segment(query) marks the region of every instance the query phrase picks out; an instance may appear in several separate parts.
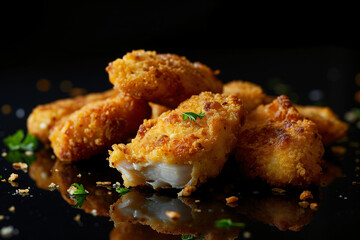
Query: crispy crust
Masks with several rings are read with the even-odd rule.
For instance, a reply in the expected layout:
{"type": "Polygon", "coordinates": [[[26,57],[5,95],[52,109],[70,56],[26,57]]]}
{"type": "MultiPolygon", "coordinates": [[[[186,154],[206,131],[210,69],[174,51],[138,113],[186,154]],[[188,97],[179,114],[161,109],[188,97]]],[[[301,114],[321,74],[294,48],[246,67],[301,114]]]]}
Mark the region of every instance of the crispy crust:
{"type": "Polygon", "coordinates": [[[85,105],[96,101],[103,100],[109,98],[118,94],[118,91],[114,90],[110,90],[103,92],[99,93],[95,93],[89,94],[85,96],[81,96],[74,98],[62,99],[48,104],[40,105],[34,108],[27,120],[27,124],[28,132],[34,135],[40,140],[45,143],[49,143],[49,136],[51,131],[55,125],[63,119],[68,116],[75,111],[81,108],[85,105]]]}
{"type": "Polygon", "coordinates": [[[119,94],[114,97],[104,100],[88,104],[71,114],[66,120],[55,126],[49,138],[55,154],[58,158],[64,161],[75,161],[89,157],[98,153],[108,148],[115,142],[122,142],[135,135],[139,126],[144,119],[150,116],[150,109],[147,102],[119,94]]]}
{"type": "Polygon", "coordinates": [[[266,105],[261,105],[249,115],[238,142],[236,154],[236,158],[242,174],[247,177],[253,179],[257,177],[264,180],[274,186],[284,186],[288,185],[299,186],[307,186],[312,183],[318,183],[320,179],[321,169],[320,163],[324,152],[324,148],[315,123],[308,120],[298,113],[286,96],[282,95],[277,98],[273,103],[266,105]]]}
{"type": "MultiPolygon", "coordinates": [[[[149,163],[160,162],[168,164],[183,165],[187,165],[192,166],[192,176],[191,185],[195,186],[205,182],[209,177],[215,177],[219,173],[227,159],[227,155],[233,150],[241,127],[244,123],[245,112],[241,102],[236,96],[225,96],[208,92],[204,92],[199,95],[194,96],[180,104],[177,109],[163,113],[158,119],[145,120],[139,129],[137,136],[127,145],[121,144],[113,145],[113,151],[109,151],[110,155],[110,166],[114,167],[121,161],[127,161],[131,163],[149,163]],[[182,113],[187,112],[199,113],[200,111],[205,112],[205,116],[190,123],[188,119],[185,123],[182,118],[182,113]]],[[[125,187],[133,185],[124,178],[125,187]]]]}
{"type": "Polygon", "coordinates": [[[347,133],[349,127],[348,124],[340,120],[336,114],[328,107],[309,106],[305,106],[295,105],[296,109],[303,115],[307,118],[314,122],[317,126],[317,127],[325,145],[327,145],[331,143],[344,137],[347,133]]]}
{"type": "Polygon", "coordinates": [[[110,82],[114,84],[114,88],[131,96],[163,105],[174,109],[180,103],[186,99],[203,91],[210,91],[216,93],[222,93],[222,83],[216,77],[213,71],[208,67],[198,62],[192,63],[185,58],[174,54],[158,54],[154,51],[137,50],[126,54],[122,59],[117,59],[109,64],[106,70],[109,75],[110,82]]]}
{"type": "Polygon", "coordinates": [[[223,89],[223,94],[228,95],[234,95],[241,99],[244,105],[244,106],[249,112],[255,109],[259,105],[264,103],[265,95],[262,89],[259,85],[249,82],[237,80],[238,81],[234,81],[224,84],[223,89]]]}

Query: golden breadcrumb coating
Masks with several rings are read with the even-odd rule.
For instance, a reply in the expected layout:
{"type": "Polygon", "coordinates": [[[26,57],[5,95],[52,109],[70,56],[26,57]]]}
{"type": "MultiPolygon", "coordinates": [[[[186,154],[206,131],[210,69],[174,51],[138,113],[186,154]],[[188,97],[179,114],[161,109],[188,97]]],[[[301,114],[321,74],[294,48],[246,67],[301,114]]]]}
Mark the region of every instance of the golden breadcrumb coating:
{"type": "Polygon", "coordinates": [[[109,90],[104,92],[98,93],[94,93],[83,96],[72,98],[58,100],[48,104],[40,105],[34,108],[27,120],[27,124],[28,132],[35,136],[40,140],[45,143],[49,143],[49,135],[53,127],[61,120],[80,108],[89,103],[109,98],[118,94],[118,91],[114,90],[109,90]]]}
{"type": "Polygon", "coordinates": [[[149,103],[149,104],[151,108],[152,113],[151,118],[153,119],[159,117],[162,113],[167,111],[171,109],[164,106],[150,102],[149,103]]]}
{"type": "Polygon", "coordinates": [[[277,98],[273,103],[266,105],[261,105],[248,116],[244,127],[239,138],[236,153],[236,158],[242,174],[250,179],[259,178],[274,186],[284,186],[288,185],[299,186],[307,186],[312,183],[318,183],[320,178],[322,168],[320,165],[324,150],[323,144],[315,123],[304,118],[292,105],[289,99],[284,95],[277,98]]]}
{"type": "Polygon", "coordinates": [[[49,137],[53,149],[56,156],[63,161],[75,161],[87,158],[100,152],[108,148],[113,144],[117,142],[122,142],[135,135],[138,128],[144,119],[150,116],[150,109],[147,102],[119,94],[114,97],[104,100],[88,104],[73,113],[64,121],[55,126],[49,137]]]}
{"type": "Polygon", "coordinates": [[[328,107],[310,106],[305,106],[295,105],[296,109],[304,116],[314,122],[317,126],[319,132],[322,137],[323,143],[327,145],[331,143],[344,137],[347,133],[348,128],[349,128],[348,124],[340,120],[336,114],[328,107]]]}
{"type": "Polygon", "coordinates": [[[263,89],[258,85],[253,83],[244,81],[236,80],[237,81],[232,81],[223,85],[223,94],[228,95],[234,95],[241,99],[245,108],[250,112],[251,111],[261,104],[263,104],[265,98],[265,94],[263,93],[263,89]]]}
{"type": "Polygon", "coordinates": [[[174,110],[163,113],[159,118],[147,120],[141,125],[136,137],[128,145],[120,144],[112,146],[113,151],[109,151],[110,166],[117,168],[121,172],[126,187],[147,184],[152,185],[155,189],[164,187],[183,188],[187,185],[192,186],[198,186],[209,178],[217,176],[227,159],[227,155],[233,150],[241,127],[244,122],[245,111],[240,100],[235,96],[227,96],[205,92],[195,95],[182,103],[174,110]],[[189,120],[183,121],[182,112],[205,113],[204,117],[191,122],[189,120]]]}
{"type": "Polygon", "coordinates": [[[154,51],[137,50],[126,54],[122,59],[117,59],[109,64],[106,70],[109,75],[110,82],[114,84],[114,88],[133,97],[142,99],[173,108],[177,107],[180,103],[193,95],[199,94],[204,91],[210,91],[216,93],[222,93],[222,85],[221,81],[217,79],[214,72],[208,67],[198,62],[192,63],[185,58],[174,54],[158,54],[154,51]]]}

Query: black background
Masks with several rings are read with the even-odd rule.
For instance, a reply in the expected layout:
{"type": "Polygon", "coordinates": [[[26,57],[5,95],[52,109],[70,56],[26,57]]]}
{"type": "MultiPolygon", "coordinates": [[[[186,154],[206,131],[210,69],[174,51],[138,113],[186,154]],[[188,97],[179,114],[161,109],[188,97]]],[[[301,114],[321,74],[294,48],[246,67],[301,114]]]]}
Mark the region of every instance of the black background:
{"type": "MultiPolygon", "coordinates": [[[[357,15],[352,12],[353,7],[300,5],[267,5],[258,3],[254,6],[247,6],[242,3],[231,4],[225,1],[109,1],[58,3],[51,1],[15,3],[1,7],[1,22],[0,105],[9,104],[13,111],[8,115],[0,115],[0,138],[6,136],[18,129],[26,129],[26,118],[36,105],[67,97],[68,93],[60,92],[59,85],[63,80],[70,80],[74,87],[85,88],[89,92],[102,91],[111,87],[105,69],[108,63],[134,49],[155,50],[160,53],[169,52],[185,56],[192,61],[199,61],[222,72],[218,77],[224,82],[240,79],[260,84],[268,94],[274,94],[267,84],[271,78],[279,78],[298,92],[301,104],[313,104],[307,94],[313,89],[321,89],[324,93],[323,101],[341,116],[353,107],[359,107],[352,96],[360,89],[354,82],[356,74],[360,73],[360,56],[357,15]],[[52,83],[48,92],[37,92],[36,82],[43,77],[52,83]],[[24,118],[17,118],[14,111],[19,108],[26,110],[24,118]]],[[[85,219],[90,227],[79,230],[72,219],[74,211],[59,196],[39,191],[39,199],[12,198],[11,189],[0,185],[2,189],[0,199],[2,213],[12,204],[22,206],[10,222],[19,229],[23,239],[31,239],[32,228],[55,225],[60,226],[51,228],[52,234],[46,236],[65,238],[77,238],[87,235],[106,240],[109,236],[96,228],[101,228],[106,232],[111,229],[111,223],[107,223],[107,219],[85,219]],[[29,207],[34,208],[33,213],[22,215],[29,207]],[[48,197],[55,205],[49,204],[48,197]],[[35,217],[33,221],[26,217],[35,217]]],[[[342,180],[325,191],[325,206],[314,221],[314,225],[309,226],[301,236],[290,233],[277,234],[276,230],[270,227],[262,227],[258,237],[325,239],[351,236],[356,230],[356,222],[359,218],[359,189],[349,188],[350,180],[342,180]],[[351,203],[347,205],[337,197],[340,192],[353,196],[351,203]]],[[[1,159],[3,175],[9,171],[10,165],[1,159]]],[[[348,172],[352,174],[353,164],[345,164],[348,172]]]]}

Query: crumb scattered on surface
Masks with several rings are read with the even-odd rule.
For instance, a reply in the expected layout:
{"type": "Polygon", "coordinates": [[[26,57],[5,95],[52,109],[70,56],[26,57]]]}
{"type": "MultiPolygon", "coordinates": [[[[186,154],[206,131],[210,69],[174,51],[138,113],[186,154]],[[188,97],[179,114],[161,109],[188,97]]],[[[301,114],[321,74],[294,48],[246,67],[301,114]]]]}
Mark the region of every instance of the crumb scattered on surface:
{"type": "Polygon", "coordinates": [[[77,176],[79,178],[83,177],[82,176],[80,172],[77,176]]]}
{"type": "Polygon", "coordinates": [[[51,182],[48,187],[50,191],[53,191],[59,188],[59,185],[54,184],[56,183],[51,182]]]}
{"type": "Polygon", "coordinates": [[[13,213],[14,211],[15,213],[15,206],[10,206],[12,207],[9,207],[8,211],[13,213]]]}
{"type": "Polygon", "coordinates": [[[16,192],[16,194],[18,194],[22,196],[30,195],[29,194],[29,189],[17,189],[16,192]]]}
{"type": "Polygon", "coordinates": [[[10,177],[8,179],[9,182],[13,182],[14,181],[18,178],[18,174],[12,173],[11,173],[10,177]]]}
{"type": "Polygon", "coordinates": [[[0,215],[0,221],[4,220],[5,216],[4,215],[0,215]]]}
{"type": "Polygon", "coordinates": [[[187,196],[191,196],[192,192],[193,192],[197,189],[196,188],[195,186],[187,185],[186,185],[184,189],[180,192],[179,191],[178,196],[187,197],[187,196]]]}
{"type": "Polygon", "coordinates": [[[120,182],[117,182],[113,184],[112,187],[115,188],[120,188],[121,186],[120,182]]]}
{"type": "Polygon", "coordinates": [[[310,203],[310,209],[315,211],[318,210],[318,203],[310,203]]]}
{"type": "Polygon", "coordinates": [[[309,202],[307,201],[301,201],[300,203],[299,201],[299,206],[303,208],[307,208],[309,206],[309,202]]]}
{"type": "Polygon", "coordinates": [[[14,169],[19,170],[21,169],[22,170],[25,172],[27,172],[28,168],[28,164],[27,163],[17,162],[18,163],[13,163],[12,166],[14,169]]]}
{"type": "Polygon", "coordinates": [[[74,186],[70,186],[67,190],[67,191],[70,195],[74,195],[75,191],[79,189],[78,188],[74,186]]]}
{"type": "Polygon", "coordinates": [[[173,211],[166,211],[165,213],[167,217],[168,217],[174,220],[178,219],[182,216],[177,212],[173,211]]]}
{"type": "Polygon", "coordinates": [[[192,211],[197,212],[201,212],[201,209],[198,209],[196,208],[192,211]]]}
{"type": "Polygon", "coordinates": [[[1,182],[6,182],[6,179],[1,179],[1,182]]]}
{"type": "Polygon", "coordinates": [[[246,238],[250,238],[251,237],[251,233],[247,231],[244,231],[243,233],[243,237],[246,238]]]}
{"type": "Polygon", "coordinates": [[[238,197],[234,196],[233,196],[226,198],[226,203],[229,204],[234,203],[238,201],[238,197]]]}
{"type": "Polygon", "coordinates": [[[78,222],[76,223],[81,223],[80,218],[81,220],[81,216],[82,215],[78,214],[74,217],[74,221],[78,222]]]}
{"type": "Polygon", "coordinates": [[[2,152],[1,156],[4,157],[8,156],[7,155],[7,152],[2,152]]]}
{"type": "Polygon", "coordinates": [[[1,228],[0,232],[0,236],[3,238],[11,238],[13,236],[18,234],[18,230],[16,229],[12,226],[5,226],[1,228]]]}
{"type": "Polygon", "coordinates": [[[98,181],[97,180],[96,185],[101,186],[107,186],[111,185],[111,182],[109,181],[98,181]]]}
{"type": "Polygon", "coordinates": [[[332,146],[331,148],[331,152],[336,156],[341,156],[345,154],[347,150],[345,147],[341,146],[332,146]]]}
{"type": "Polygon", "coordinates": [[[313,195],[312,195],[311,191],[307,190],[304,190],[300,195],[300,200],[313,199],[313,195]]]}
{"type": "Polygon", "coordinates": [[[199,203],[201,201],[199,200],[195,200],[195,203],[199,203]]]}

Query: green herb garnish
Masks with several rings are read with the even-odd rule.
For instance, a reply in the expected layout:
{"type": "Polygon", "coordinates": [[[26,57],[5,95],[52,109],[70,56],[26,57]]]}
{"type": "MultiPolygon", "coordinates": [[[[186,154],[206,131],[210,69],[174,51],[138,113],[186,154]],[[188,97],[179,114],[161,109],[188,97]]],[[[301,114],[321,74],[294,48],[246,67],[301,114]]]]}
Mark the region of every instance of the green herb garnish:
{"type": "Polygon", "coordinates": [[[222,219],[220,220],[219,220],[215,222],[215,226],[218,228],[223,228],[230,229],[230,227],[244,227],[245,225],[244,223],[240,222],[232,222],[232,220],[230,219],[222,219]]]}
{"type": "Polygon", "coordinates": [[[89,193],[89,192],[85,190],[82,184],[79,185],[78,183],[74,183],[70,186],[73,186],[77,188],[71,195],[71,199],[75,200],[76,202],[76,204],[74,205],[72,205],[72,207],[77,208],[81,208],[83,204],[83,203],[86,199],[86,198],[89,193]]]}
{"type": "Polygon", "coordinates": [[[192,112],[188,112],[182,113],[183,121],[187,121],[185,120],[189,119],[191,124],[192,120],[195,121],[196,119],[197,118],[202,119],[204,117],[205,113],[204,114],[201,110],[199,114],[197,114],[192,112]]]}
{"type": "Polygon", "coordinates": [[[16,150],[31,151],[35,151],[38,146],[38,141],[35,136],[32,135],[28,133],[26,135],[24,139],[24,133],[21,129],[17,131],[12,135],[10,135],[3,140],[3,141],[8,148],[12,151],[16,150]]]}
{"type": "Polygon", "coordinates": [[[203,239],[203,237],[202,236],[196,237],[192,235],[182,235],[181,238],[183,240],[192,240],[203,239]]]}
{"type": "Polygon", "coordinates": [[[119,194],[119,196],[122,196],[131,191],[129,190],[131,189],[123,188],[119,187],[121,188],[116,188],[116,192],[120,193],[119,194]]]}
{"type": "Polygon", "coordinates": [[[22,162],[26,163],[30,166],[36,159],[36,155],[32,154],[30,154],[30,155],[22,151],[16,150],[12,151],[9,151],[5,157],[9,162],[13,163],[22,162]]]}

